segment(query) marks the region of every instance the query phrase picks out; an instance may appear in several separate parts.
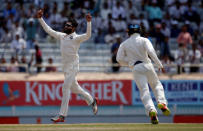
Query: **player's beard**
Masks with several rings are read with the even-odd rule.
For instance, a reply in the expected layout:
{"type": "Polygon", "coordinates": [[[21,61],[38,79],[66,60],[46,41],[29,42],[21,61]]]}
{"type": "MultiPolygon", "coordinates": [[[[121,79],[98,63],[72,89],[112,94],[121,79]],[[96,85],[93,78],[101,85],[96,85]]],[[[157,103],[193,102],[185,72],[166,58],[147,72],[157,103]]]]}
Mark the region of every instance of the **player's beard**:
{"type": "Polygon", "coordinates": [[[64,33],[68,34],[68,35],[72,33],[72,29],[64,29],[64,33]]]}

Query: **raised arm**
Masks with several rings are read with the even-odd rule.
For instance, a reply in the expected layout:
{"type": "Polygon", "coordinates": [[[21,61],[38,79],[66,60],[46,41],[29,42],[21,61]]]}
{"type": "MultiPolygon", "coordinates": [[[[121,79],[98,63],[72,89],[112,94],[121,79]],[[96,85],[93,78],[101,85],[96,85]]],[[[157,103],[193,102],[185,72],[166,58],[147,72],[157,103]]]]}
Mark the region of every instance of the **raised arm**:
{"type": "Polygon", "coordinates": [[[91,37],[91,20],[92,18],[89,12],[86,16],[87,26],[86,33],[78,36],[79,43],[81,43],[87,40],[91,37]]]}
{"type": "Polygon", "coordinates": [[[55,31],[48,26],[45,22],[42,17],[43,15],[43,10],[39,10],[37,13],[37,17],[41,25],[45,31],[46,32],[51,36],[59,40],[62,34],[63,33],[57,32],[55,31]]]}

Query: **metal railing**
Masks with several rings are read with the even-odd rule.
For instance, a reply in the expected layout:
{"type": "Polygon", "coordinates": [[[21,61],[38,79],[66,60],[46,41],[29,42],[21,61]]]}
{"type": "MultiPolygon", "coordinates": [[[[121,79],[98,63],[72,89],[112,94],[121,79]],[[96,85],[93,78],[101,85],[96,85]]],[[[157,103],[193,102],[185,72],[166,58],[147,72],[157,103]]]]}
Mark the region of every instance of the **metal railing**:
{"type": "MultiPolygon", "coordinates": [[[[30,68],[34,68],[41,67],[41,68],[52,67],[61,68],[62,66],[63,65],[59,63],[49,64],[37,64],[31,65],[29,68],[28,64],[11,64],[5,63],[7,64],[0,64],[0,68],[5,67],[7,68],[12,67],[21,67],[25,68],[26,72],[29,73],[30,68]]],[[[184,64],[179,65],[177,64],[165,64],[164,67],[169,68],[176,68],[177,71],[178,65],[180,69],[180,73],[183,73],[183,68],[194,67],[199,67],[199,68],[203,67],[203,63],[197,64],[186,63],[184,64]]],[[[109,62],[105,63],[97,63],[99,64],[93,63],[80,63],[80,67],[97,67],[102,69],[114,66],[114,67],[121,66],[118,64],[107,63],[109,62]]],[[[128,71],[128,67],[125,68],[127,68],[126,72],[128,72],[131,70],[129,69],[128,71]]],[[[167,75],[167,72],[166,73],[167,75]]]]}

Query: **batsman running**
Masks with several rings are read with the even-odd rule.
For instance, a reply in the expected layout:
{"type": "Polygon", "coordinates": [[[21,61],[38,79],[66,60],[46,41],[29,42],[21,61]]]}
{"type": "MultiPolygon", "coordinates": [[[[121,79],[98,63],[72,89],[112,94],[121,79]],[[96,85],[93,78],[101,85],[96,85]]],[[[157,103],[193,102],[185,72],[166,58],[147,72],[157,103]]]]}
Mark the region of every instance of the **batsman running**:
{"type": "Polygon", "coordinates": [[[87,103],[87,104],[92,106],[93,112],[96,116],[97,110],[98,112],[97,103],[97,99],[95,98],[93,99],[91,95],[82,88],[80,86],[77,81],[76,76],[79,70],[79,58],[78,51],[81,43],[89,39],[91,35],[91,15],[89,14],[86,15],[87,26],[87,30],[85,34],[80,35],[76,34],[76,32],[75,31],[78,25],[77,21],[75,19],[69,18],[67,22],[65,23],[64,27],[63,32],[59,32],[55,31],[48,26],[45,22],[42,17],[43,15],[43,10],[39,10],[37,13],[37,17],[41,25],[46,32],[51,36],[55,38],[60,41],[60,47],[62,58],[63,69],[65,77],[65,78],[62,89],[62,95],[63,93],[62,100],[59,115],[53,118],[51,118],[52,121],[57,122],[64,122],[65,117],[67,116],[68,108],[69,101],[71,93],[72,92],[79,95],[83,97],[87,103]]]}
{"type": "Polygon", "coordinates": [[[128,28],[128,32],[129,38],[121,44],[118,50],[117,56],[117,60],[121,65],[130,67],[133,73],[136,84],[140,92],[140,96],[145,108],[146,112],[147,115],[151,117],[151,123],[154,124],[158,124],[159,122],[157,115],[157,111],[152,100],[149,89],[148,84],[148,82],[155,96],[156,100],[158,104],[158,108],[162,110],[163,114],[167,116],[170,115],[170,111],[168,107],[167,106],[167,100],[166,100],[163,87],[158,77],[152,64],[150,59],[151,58],[162,72],[165,72],[163,66],[159,60],[156,54],[151,42],[146,38],[140,36],[141,30],[139,25],[129,25],[128,28]],[[149,54],[150,58],[148,57],[149,54]]]}

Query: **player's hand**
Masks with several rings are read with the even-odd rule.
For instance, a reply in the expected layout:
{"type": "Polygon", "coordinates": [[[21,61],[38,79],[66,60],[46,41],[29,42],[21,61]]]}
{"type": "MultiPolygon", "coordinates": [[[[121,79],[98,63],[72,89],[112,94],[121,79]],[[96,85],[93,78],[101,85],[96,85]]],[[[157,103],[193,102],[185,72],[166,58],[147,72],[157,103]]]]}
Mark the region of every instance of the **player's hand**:
{"type": "Polygon", "coordinates": [[[162,71],[162,73],[166,73],[165,69],[163,68],[159,68],[159,71],[162,71]]]}
{"type": "Polygon", "coordinates": [[[37,18],[41,18],[43,15],[43,10],[41,9],[37,11],[37,18]]]}
{"type": "Polygon", "coordinates": [[[90,22],[92,18],[91,14],[89,12],[86,16],[87,23],[88,22],[90,22]]]}

